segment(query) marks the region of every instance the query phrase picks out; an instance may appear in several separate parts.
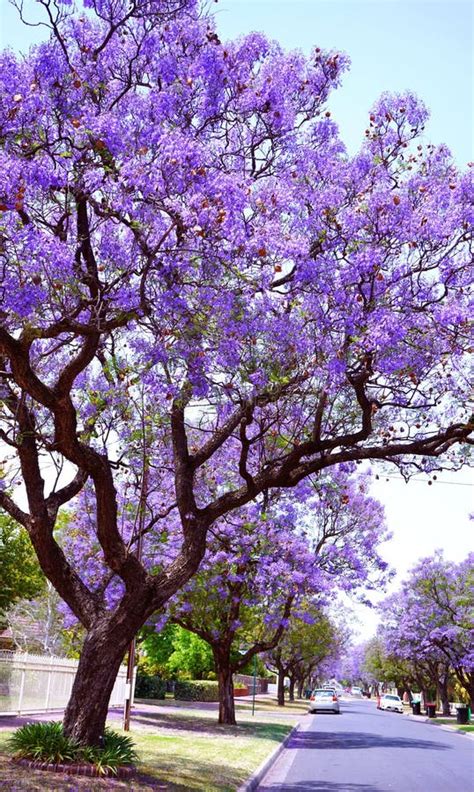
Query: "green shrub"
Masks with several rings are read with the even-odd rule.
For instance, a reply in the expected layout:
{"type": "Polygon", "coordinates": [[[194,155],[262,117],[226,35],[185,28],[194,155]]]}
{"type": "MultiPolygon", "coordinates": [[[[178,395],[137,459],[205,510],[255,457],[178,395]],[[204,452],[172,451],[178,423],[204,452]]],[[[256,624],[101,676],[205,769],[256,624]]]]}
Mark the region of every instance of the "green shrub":
{"type": "Polygon", "coordinates": [[[8,742],[9,748],[16,757],[55,763],[90,763],[97,767],[101,774],[111,773],[116,775],[118,767],[132,764],[138,759],[131,737],[127,735],[119,734],[107,728],[104,733],[102,746],[82,746],[64,734],[62,724],[58,722],[47,722],[45,723],[29,723],[15,731],[8,742]]]}
{"type": "Polygon", "coordinates": [[[102,747],[89,746],[81,748],[79,752],[80,760],[94,764],[102,774],[109,773],[116,774],[119,766],[130,765],[137,761],[138,757],[131,737],[127,735],[118,733],[108,728],[105,728],[102,747]]]}
{"type": "Polygon", "coordinates": [[[209,701],[214,702],[219,701],[218,684],[216,681],[208,680],[178,680],[175,684],[175,699],[186,701],[209,701]]]}
{"type": "Polygon", "coordinates": [[[239,681],[235,681],[237,682],[234,682],[234,689],[242,689],[247,688],[247,685],[243,682],[239,681]]]}
{"type": "Polygon", "coordinates": [[[137,677],[135,687],[135,697],[139,698],[158,699],[164,699],[166,692],[166,682],[159,677],[143,674],[139,674],[137,677]]]}
{"type": "Polygon", "coordinates": [[[8,742],[9,747],[16,757],[50,762],[54,763],[71,762],[76,759],[79,746],[64,734],[62,724],[59,722],[27,723],[15,731],[8,742]]]}

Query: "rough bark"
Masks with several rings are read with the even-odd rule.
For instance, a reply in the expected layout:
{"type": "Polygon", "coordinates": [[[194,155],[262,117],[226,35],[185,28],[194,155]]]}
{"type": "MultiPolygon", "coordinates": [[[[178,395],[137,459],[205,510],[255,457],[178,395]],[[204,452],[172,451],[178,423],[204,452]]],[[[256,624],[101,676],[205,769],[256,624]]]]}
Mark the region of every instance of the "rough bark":
{"type": "Polygon", "coordinates": [[[236,725],[233,678],[233,672],[230,661],[230,651],[221,649],[220,650],[213,648],[215,665],[218,678],[219,692],[219,709],[218,724],[236,725]]]}
{"type": "Polygon", "coordinates": [[[70,737],[85,745],[98,745],[104,731],[109,702],[118,671],[128,645],[135,632],[125,630],[119,635],[106,623],[92,629],[87,635],[81,655],[70,699],[65,712],[63,724],[65,733],[70,737]]]}

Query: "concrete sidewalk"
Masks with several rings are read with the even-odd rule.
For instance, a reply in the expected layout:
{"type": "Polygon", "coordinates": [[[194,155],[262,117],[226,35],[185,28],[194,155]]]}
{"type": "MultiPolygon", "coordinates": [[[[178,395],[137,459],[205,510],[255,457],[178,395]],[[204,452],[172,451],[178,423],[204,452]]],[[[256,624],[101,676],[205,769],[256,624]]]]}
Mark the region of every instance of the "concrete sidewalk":
{"type": "MultiPolygon", "coordinates": [[[[453,718],[452,724],[439,723],[438,718],[430,718],[425,715],[415,715],[412,713],[407,712],[403,714],[412,721],[423,723],[427,723],[445,731],[454,732],[465,736],[474,740],[474,732],[470,733],[456,727],[457,722],[455,718],[453,718]]],[[[440,719],[444,719],[448,716],[440,716],[440,719]]],[[[472,719],[469,724],[463,724],[466,725],[473,725],[472,719]]]]}

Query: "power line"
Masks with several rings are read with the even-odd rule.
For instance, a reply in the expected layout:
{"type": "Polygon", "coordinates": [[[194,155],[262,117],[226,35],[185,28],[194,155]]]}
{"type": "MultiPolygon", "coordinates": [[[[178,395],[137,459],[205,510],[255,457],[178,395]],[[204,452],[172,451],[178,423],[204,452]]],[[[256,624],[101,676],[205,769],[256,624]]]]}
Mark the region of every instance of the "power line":
{"type": "MultiPolygon", "coordinates": [[[[409,479],[410,482],[414,481],[418,483],[422,483],[430,485],[437,484],[456,486],[474,487],[474,485],[466,482],[461,482],[443,481],[438,479],[432,480],[431,478],[428,482],[426,479],[414,478],[414,477],[409,479]]],[[[382,475],[378,474],[378,478],[376,480],[382,481],[384,479],[396,479],[404,481],[408,483],[404,477],[390,474],[386,475],[382,475]]]]}

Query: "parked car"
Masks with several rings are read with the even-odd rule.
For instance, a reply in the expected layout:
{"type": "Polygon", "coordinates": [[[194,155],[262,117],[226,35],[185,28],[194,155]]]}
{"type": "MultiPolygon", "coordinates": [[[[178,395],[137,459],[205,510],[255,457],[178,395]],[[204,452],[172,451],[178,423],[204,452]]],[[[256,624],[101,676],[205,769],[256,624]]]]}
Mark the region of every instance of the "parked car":
{"type": "Polygon", "coordinates": [[[352,686],[351,691],[350,691],[352,696],[357,697],[362,697],[362,692],[361,688],[356,686],[352,686]]]}
{"type": "Polygon", "coordinates": [[[403,703],[401,698],[397,695],[389,694],[385,694],[380,698],[380,702],[378,708],[382,710],[389,710],[398,712],[403,713],[403,703]]]}
{"type": "Polygon", "coordinates": [[[338,698],[334,691],[335,690],[320,688],[322,689],[315,689],[310,696],[309,711],[313,713],[319,711],[329,711],[340,715],[340,707],[338,698]]]}

